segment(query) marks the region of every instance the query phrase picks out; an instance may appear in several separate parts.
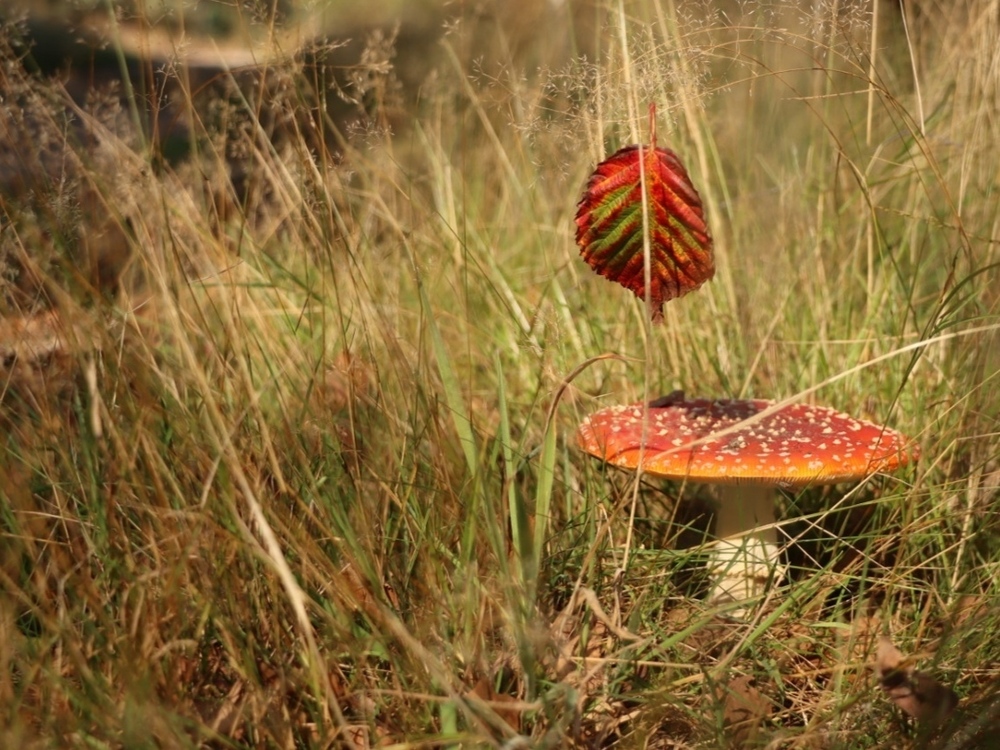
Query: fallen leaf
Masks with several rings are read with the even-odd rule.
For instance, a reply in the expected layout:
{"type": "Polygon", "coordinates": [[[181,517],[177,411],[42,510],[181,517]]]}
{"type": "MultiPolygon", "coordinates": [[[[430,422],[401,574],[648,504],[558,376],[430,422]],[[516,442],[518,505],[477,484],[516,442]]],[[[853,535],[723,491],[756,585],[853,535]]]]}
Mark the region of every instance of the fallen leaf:
{"type": "Polygon", "coordinates": [[[516,707],[517,699],[509,695],[499,693],[494,689],[491,681],[485,677],[481,677],[471,690],[469,694],[481,700],[502,720],[516,733],[521,732],[521,711],[516,707]],[[510,707],[503,704],[516,704],[510,707]]]}
{"type": "Polygon", "coordinates": [[[325,408],[332,412],[348,410],[352,403],[365,402],[371,398],[374,392],[375,376],[372,366],[346,349],[339,352],[325,372],[323,381],[319,385],[318,396],[325,408]]]}
{"type": "Polygon", "coordinates": [[[723,722],[733,746],[740,748],[754,745],[764,721],[771,715],[771,704],[755,685],[753,677],[743,675],[734,678],[718,691],[723,702],[723,722]]]}
{"type": "Polygon", "coordinates": [[[369,729],[368,725],[356,724],[348,724],[343,727],[342,733],[345,739],[349,741],[356,750],[367,750],[371,747],[369,729]]]}

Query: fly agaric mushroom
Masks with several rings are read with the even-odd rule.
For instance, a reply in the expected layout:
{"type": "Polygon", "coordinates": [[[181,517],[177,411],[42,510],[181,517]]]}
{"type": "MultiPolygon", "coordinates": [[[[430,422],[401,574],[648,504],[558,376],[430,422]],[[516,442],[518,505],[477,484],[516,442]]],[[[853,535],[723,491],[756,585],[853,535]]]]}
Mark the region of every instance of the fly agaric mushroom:
{"type": "Polygon", "coordinates": [[[827,407],[797,404],[776,408],[773,401],[686,399],[680,392],[645,405],[641,403],[607,408],[588,416],[577,431],[577,442],[584,451],[613,465],[664,478],[720,485],[712,565],[713,584],[712,601],[745,600],[761,593],[769,576],[775,573],[778,551],[774,506],[775,490],[859,480],[876,473],[891,471],[919,457],[917,449],[897,431],[855,418],[827,407]]]}

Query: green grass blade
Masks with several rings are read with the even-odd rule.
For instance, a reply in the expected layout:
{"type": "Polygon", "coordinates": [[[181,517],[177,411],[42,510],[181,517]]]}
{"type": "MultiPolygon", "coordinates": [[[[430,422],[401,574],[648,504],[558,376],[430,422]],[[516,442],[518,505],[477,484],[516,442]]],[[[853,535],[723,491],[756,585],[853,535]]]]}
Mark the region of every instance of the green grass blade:
{"type": "Polygon", "coordinates": [[[436,322],[433,308],[430,303],[418,271],[418,287],[421,303],[425,313],[435,359],[442,382],[446,404],[452,419],[453,424],[460,441],[470,475],[475,476],[478,462],[476,443],[468,412],[451,359],[436,322]]]}
{"type": "Polygon", "coordinates": [[[531,564],[529,583],[533,592],[536,588],[550,517],[555,473],[556,447],[556,426],[550,419],[544,435],[539,459],[534,518],[534,535],[530,558],[531,564]]]}
{"type": "Polygon", "coordinates": [[[531,555],[529,520],[529,512],[517,490],[515,481],[516,471],[512,446],[506,389],[501,362],[497,356],[496,364],[498,395],[500,447],[505,469],[503,479],[508,510],[513,548],[517,552],[518,564],[516,574],[523,579],[525,572],[524,564],[531,555]]]}

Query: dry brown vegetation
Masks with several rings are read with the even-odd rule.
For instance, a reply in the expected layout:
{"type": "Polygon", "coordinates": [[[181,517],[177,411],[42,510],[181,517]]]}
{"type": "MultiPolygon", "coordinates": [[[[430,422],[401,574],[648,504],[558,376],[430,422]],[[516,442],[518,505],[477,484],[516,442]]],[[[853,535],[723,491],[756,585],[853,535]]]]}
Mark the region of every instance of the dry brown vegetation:
{"type": "Polygon", "coordinates": [[[267,51],[263,65],[209,71],[166,43],[156,61],[132,56],[147,34],[176,39],[176,10],[128,5],[103,21],[116,74],[89,80],[61,62],[43,67],[23,43],[31,25],[8,16],[0,41],[0,747],[766,747],[770,748],[991,747],[1000,735],[997,671],[1000,439],[998,308],[1000,1],[880,3],[860,2],[580,2],[448,4],[350,34],[292,4],[243,6],[230,31],[267,51]],[[577,454],[571,435],[582,417],[602,404],[653,397],[680,388],[694,395],[814,399],[888,423],[921,442],[923,460],[907,474],[784,497],[781,530],[790,570],[742,620],[705,604],[701,554],[713,499],[693,489],[611,472],[577,454]],[[705,200],[720,269],[713,283],[666,308],[664,325],[652,329],[632,296],[588,273],[573,244],[574,201],[596,160],[642,135],[648,101],[659,104],[661,140],[682,155],[705,200]],[[289,49],[290,28],[305,18],[311,43],[289,49]]]}

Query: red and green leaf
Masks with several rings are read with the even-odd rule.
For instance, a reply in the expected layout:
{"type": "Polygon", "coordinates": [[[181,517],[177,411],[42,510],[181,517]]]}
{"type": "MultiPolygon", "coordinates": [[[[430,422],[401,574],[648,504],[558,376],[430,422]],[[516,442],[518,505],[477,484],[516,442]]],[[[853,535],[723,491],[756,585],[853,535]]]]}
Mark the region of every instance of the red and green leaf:
{"type": "MultiPolygon", "coordinates": [[[[649,300],[653,322],[662,320],[662,304],[696,289],[715,274],[712,241],[705,220],[701,200],[676,154],[668,149],[656,147],[655,131],[651,127],[651,145],[627,146],[599,164],[589,179],[576,214],[576,240],[586,261],[597,273],[630,289],[641,299],[646,299],[643,242],[643,180],[645,181],[650,253],[650,277],[649,300]]],[[[650,120],[654,121],[655,110],[651,107],[650,120]]]]}

